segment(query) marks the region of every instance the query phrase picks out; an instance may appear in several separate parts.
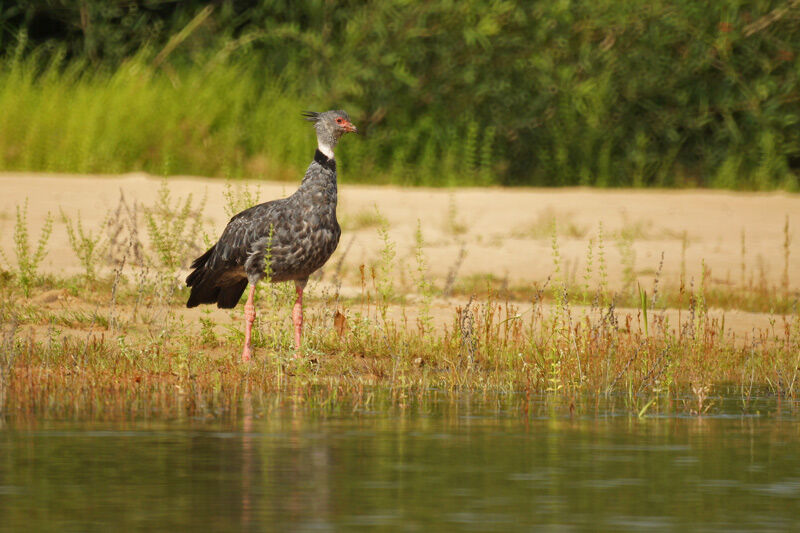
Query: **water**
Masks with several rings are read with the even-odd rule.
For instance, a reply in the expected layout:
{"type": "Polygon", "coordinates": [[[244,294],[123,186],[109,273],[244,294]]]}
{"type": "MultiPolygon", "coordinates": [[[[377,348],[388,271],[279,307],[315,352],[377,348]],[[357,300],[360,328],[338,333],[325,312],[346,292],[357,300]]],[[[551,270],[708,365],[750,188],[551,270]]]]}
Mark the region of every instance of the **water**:
{"type": "Polygon", "coordinates": [[[234,421],[130,422],[111,423],[7,420],[0,432],[0,531],[82,531],[191,529],[201,531],[345,531],[363,529],[410,531],[507,531],[539,528],[630,530],[687,528],[697,530],[797,529],[800,525],[800,425],[794,415],[765,410],[758,414],[719,413],[701,418],[677,415],[642,419],[603,412],[571,416],[567,413],[528,417],[487,405],[458,402],[401,410],[320,416],[290,408],[248,413],[234,421]]]}

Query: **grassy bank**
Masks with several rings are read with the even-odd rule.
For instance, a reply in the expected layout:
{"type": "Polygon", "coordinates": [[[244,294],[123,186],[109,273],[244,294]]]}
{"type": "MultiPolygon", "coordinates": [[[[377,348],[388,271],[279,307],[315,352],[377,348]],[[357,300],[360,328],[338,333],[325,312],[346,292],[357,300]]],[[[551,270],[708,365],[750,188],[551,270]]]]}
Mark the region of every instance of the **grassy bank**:
{"type": "Polygon", "coordinates": [[[556,402],[613,398],[635,414],[652,408],[701,413],[714,406],[714,396],[721,390],[732,391],[746,403],[755,390],[794,399],[797,389],[800,322],[796,315],[775,316],[773,327],[736,337],[723,320],[710,318],[700,294],[692,295],[695,303],[675,322],[665,313],[643,307],[637,312],[621,312],[613,308],[577,308],[564,301],[550,307],[535,301],[531,310],[522,311],[523,304],[489,298],[473,300],[457,309],[443,328],[431,327],[423,307],[386,304],[371,290],[358,300],[339,299],[336,294],[317,295],[307,308],[303,354],[294,359],[288,319],[292,295],[280,288],[261,291],[254,363],[244,364],[239,361],[242,340],[240,312],[185,317],[180,293],[155,284],[142,287],[113,282],[75,290],[75,280],[50,280],[47,286],[72,287],[58,294],[70,305],[42,305],[50,295],[36,289],[34,301],[23,299],[6,277],[2,306],[2,371],[3,413],[50,411],[67,417],[75,410],[121,410],[143,415],[181,411],[202,413],[219,402],[230,406],[244,393],[326,394],[346,397],[382,390],[400,398],[434,391],[469,391],[491,394],[545,395],[556,402]]]}
{"type": "MultiPolygon", "coordinates": [[[[384,220],[376,217],[384,248],[349,281],[361,290],[345,298],[336,287],[311,284],[302,358],[293,358],[289,313],[294,294],[288,283],[259,288],[255,363],[240,364],[242,311],[184,310],[186,295],[179,269],[205,245],[204,227],[196,199],[172,198],[165,186],[155,204],[138,207],[123,203],[111,210],[103,227],[87,227],[65,216],[45,224],[42,234],[29,234],[25,207],[20,205],[14,225],[15,249],[2,251],[5,270],[0,277],[0,321],[2,325],[0,383],[5,412],[49,412],[59,417],[88,409],[103,412],[209,414],[221,405],[231,407],[243,394],[285,393],[323,403],[344,396],[366,399],[377,390],[399,404],[410,395],[424,395],[433,390],[546,396],[557,402],[611,398],[638,415],[665,409],[702,413],[713,406],[715,389],[735,390],[745,406],[756,389],[790,399],[796,397],[799,362],[800,320],[789,284],[712,287],[708,276],[675,288],[660,286],[658,271],[649,287],[615,289],[608,286],[604,253],[598,248],[582,281],[574,284],[560,260],[557,231],[552,232],[553,274],[548,282],[521,295],[475,286],[448,315],[437,320],[432,309],[435,298],[444,296],[444,288],[432,282],[427,269],[421,230],[409,275],[402,280],[393,275],[398,257],[384,220]],[[85,269],[78,277],[43,276],[39,270],[53,224],[66,224],[73,250],[85,269]],[[750,305],[774,308],[769,327],[736,332],[708,308],[715,302],[734,308],[750,305]],[[623,303],[635,308],[620,312],[623,303]]],[[[254,200],[247,189],[231,187],[226,197],[229,211],[239,210],[254,200]]]]}

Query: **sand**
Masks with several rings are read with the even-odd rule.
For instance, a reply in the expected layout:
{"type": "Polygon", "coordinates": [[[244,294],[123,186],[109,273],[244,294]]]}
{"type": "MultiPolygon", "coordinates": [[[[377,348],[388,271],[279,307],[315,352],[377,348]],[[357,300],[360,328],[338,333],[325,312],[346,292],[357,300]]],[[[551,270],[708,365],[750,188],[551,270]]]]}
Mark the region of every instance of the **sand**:
{"type": "MultiPolygon", "coordinates": [[[[746,282],[764,277],[770,285],[780,285],[785,269],[784,225],[788,216],[790,237],[788,272],[790,287],[795,291],[800,285],[800,239],[794,238],[800,228],[800,196],[786,193],[747,193],[698,191],[489,188],[436,189],[342,184],[340,188],[339,218],[343,221],[344,233],[332,265],[347,251],[344,262],[351,289],[358,266],[375,262],[382,244],[368,214],[377,208],[390,224],[390,235],[407,278],[413,269],[414,235],[419,220],[426,243],[424,250],[434,281],[441,286],[463,249],[466,253],[458,269],[458,279],[491,274],[515,285],[541,283],[555,272],[549,226],[553,217],[558,223],[558,245],[562,272],[579,281],[583,278],[589,242],[593,241],[595,271],[597,267],[598,231],[602,222],[610,286],[621,285],[626,264],[633,265],[639,283],[650,289],[663,254],[661,283],[677,284],[683,264],[688,280],[698,281],[704,260],[715,283],[739,285],[743,271],[746,282]],[[628,246],[635,260],[622,260],[628,246]]],[[[129,201],[152,206],[162,179],[140,174],[118,176],[6,173],[0,175],[0,247],[11,260],[15,207],[29,200],[29,227],[35,239],[49,211],[57,217],[43,271],[69,275],[82,270],[70,247],[60,212],[74,218],[79,211],[85,227],[97,230],[122,193],[129,201]]],[[[207,232],[216,238],[226,223],[223,179],[175,176],[167,180],[173,197],[207,198],[204,214],[207,232]]],[[[261,202],[293,193],[298,183],[235,182],[258,187],[261,202]]],[[[726,316],[743,331],[768,323],[768,316],[733,311],[726,316]]],[[[443,316],[464,301],[455,298],[437,303],[443,316]]]]}

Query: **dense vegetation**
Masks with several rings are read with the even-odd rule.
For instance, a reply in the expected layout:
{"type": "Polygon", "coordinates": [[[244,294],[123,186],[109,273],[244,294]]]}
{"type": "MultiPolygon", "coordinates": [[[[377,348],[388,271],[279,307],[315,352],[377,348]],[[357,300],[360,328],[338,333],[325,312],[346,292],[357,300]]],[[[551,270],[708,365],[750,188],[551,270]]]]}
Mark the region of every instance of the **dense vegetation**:
{"type": "Polygon", "coordinates": [[[732,188],[797,188],[800,162],[800,2],[655,0],[648,2],[587,1],[531,2],[465,0],[349,2],[264,0],[250,2],[135,0],[59,0],[0,3],[0,168],[96,172],[143,171],[278,178],[306,162],[312,142],[298,112],[335,106],[347,109],[368,136],[341,148],[346,180],[426,184],[490,184],[637,186],[706,186],[732,188]]]}

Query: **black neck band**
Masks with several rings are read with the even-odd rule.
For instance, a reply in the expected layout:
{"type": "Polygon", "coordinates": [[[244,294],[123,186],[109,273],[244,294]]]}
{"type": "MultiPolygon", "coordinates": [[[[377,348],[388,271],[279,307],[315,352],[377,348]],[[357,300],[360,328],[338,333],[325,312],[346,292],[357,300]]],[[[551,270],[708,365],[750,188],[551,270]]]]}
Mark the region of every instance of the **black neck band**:
{"type": "Polygon", "coordinates": [[[314,156],[314,161],[316,162],[325,168],[334,171],[336,170],[336,164],[335,159],[328,157],[324,154],[318,149],[317,149],[314,156]]]}

